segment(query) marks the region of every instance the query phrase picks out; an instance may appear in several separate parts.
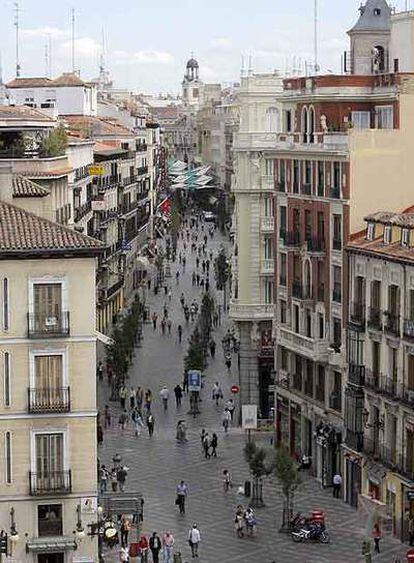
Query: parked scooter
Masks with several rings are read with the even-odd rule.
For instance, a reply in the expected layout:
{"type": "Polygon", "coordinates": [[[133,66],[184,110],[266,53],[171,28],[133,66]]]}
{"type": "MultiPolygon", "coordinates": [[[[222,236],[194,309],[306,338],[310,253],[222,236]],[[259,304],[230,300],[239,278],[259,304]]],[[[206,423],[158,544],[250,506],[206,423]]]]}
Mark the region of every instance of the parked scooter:
{"type": "Polygon", "coordinates": [[[296,529],[291,532],[292,539],[294,542],[298,542],[313,541],[323,543],[328,543],[330,538],[328,533],[325,528],[324,524],[317,522],[314,523],[306,524],[296,529]]]}

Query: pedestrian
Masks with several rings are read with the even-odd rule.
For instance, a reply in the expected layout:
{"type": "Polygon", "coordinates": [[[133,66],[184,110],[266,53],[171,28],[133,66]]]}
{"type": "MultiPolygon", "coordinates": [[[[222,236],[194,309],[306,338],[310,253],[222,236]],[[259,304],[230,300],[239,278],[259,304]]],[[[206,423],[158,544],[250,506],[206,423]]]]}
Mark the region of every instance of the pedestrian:
{"type": "Polygon", "coordinates": [[[185,504],[186,498],[188,494],[188,485],[182,480],[177,487],[176,492],[177,495],[176,500],[176,504],[179,508],[179,513],[183,515],[185,514],[185,504]]]}
{"type": "Polygon", "coordinates": [[[132,414],[132,419],[134,423],[135,427],[135,436],[140,436],[142,430],[144,426],[144,424],[140,411],[136,408],[134,410],[132,414]]]}
{"type": "Polygon", "coordinates": [[[161,390],[160,393],[160,397],[162,401],[164,410],[164,412],[166,412],[168,408],[168,404],[169,392],[168,388],[164,385],[161,390]]]}
{"type": "Polygon", "coordinates": [[[180,302],[182,307],[184,308],[185,304],[185,297],[183,292],[182,291],[180,298],[180,302]]]}
{"type": "Polygon", "coordinates": [[[212,398],[215,402],[217,407],[219,405],[219,401],[222,397],[223,399],[223,393],[221,388],[218,382],[215,382],[212,389],[212,398]]]}
{"type": "Polygon", "coordinates": [[[112,492],[117,492],[118,488],[117,473],[117,469],[114,467],[111,471],[109,476],[110,476],[112,492]]]}
{"type": "Polygon", "coordinates": [[[238,538],[242,538],[244,535],[244,510],[242,506],[238,505],[236,509],[235,520],[234,519],[236,533],[237,533],[238,538]]]}
{"type": "Polygon", "coordinates": [[[111,415],[110,410],[108,405],[105,405],[104,410],[104,428],[106,429],[111,427],[111,415]]]}
{"type": "Polygon", "coordinates": [[[176,406],[177,408],[181,407],[181,404],[183,395],[183,391],[180,385],[178,384],[177,384],[174,389],[174,391],[176,402],[176,406]]]}
{"type": "Polygon", "coordinates": [[[120,526],[121,542],[121,546],[124,547],[128,547],[128,537],[131,527],[130,521],[128,519],[125,515],[122,515],[121,520],[120,526]]]}
{"type": "Polygon", "coordinates": [[[183,392],[187,392],[188,394],[188,372],[189,371],[185,370],[183,376],[183,392]]]}
{"type": "Polygon", "coordinates": [[[333,480],[333,497],[336,498],[340,498],[340,494],[342,483],[342,478],[341,474],[338,472],[334,475],[333,480]]]}
{"type": "Polygon", "coordinates": [[[135,397],[136,393],[134,388],[131,386],[129,394],[130,408],[131,412],[135,407],[135,397]]]}
{"type": "Polygon", "coordinates": [[[148,390],[145,393],[145,408],[148,414],[151,410],[152,398],[152,393],[150,389],[146,389],[148,390]]]}
{"type": "Polygon", "coordinates": [[[103,381],[104,377],[104,374],[103,365],[102,361],[99,361],[99,362],[96,369],[96,374],[99,381],[103,381]]]}
{"type": "Polygon", "coordinates": [[[141,411],[142,407],[143,399],[143,390],[141,386],[138,386],[137,390],[136,391],[136,404],[139,411],[141,411]]]}
{"type": "Polygon", "coordinates": [[[98,421],[97,426],[97,442],[98,446],[102,445],[104,437],[102,426],[98,421]]]}
{"type": "Polygon", "coordinates": [[[226,401],[226,406],[229,412],[230,412],[231,418],[231,422],[233,422],[233,418],[235,407],[235,405],[233,399],[228,399],[227,403],[226,401]]]}
{"type": "Polygon", "coordinates": [[[207,276],[205,284],[205,291],[208,292],[209,292],[210,282],[209,283],[209,279],[207,276]]]}
{"type": "Polygon", "coordinates": [[[168,294],[168,298],[170,303],[172,299],[172,293],[171,289],[169,289],[168,294]]]}
{"type": "Polygon", "coordinates": [[[167,297],[168,293],[168,288],[167,284],[164,284],[164,293],[167,297]]]}
{"type": "Polygon", "coordinates": [[[113,368],[111,364],[107,363],[107,369],[106,367],[107,373],[107,382],[109,387],[113,386],[112,385],[113,372],[113,368]]]}
{"type": "Polygon", "coordinates": [[[225,354],[225,364],[227,368],[228,372],[230,372],[231,368],[232,360],[230,351],[225,354]]]}
{"type": "Polygon", "coordinates": [[[207,433],[205,429],[203,427],[200,434],[201,447],[203,451],[204,448],[203,443],[204,443],[204,439],[207,433]]]}
{"type": "Polygon", "coordinates": [[[218,438],[216,433],[213,433],[212,438],[210,443],[211,451],[211,456],[213,457],[217,457],[217,454],[218,438]]]}
{"type": "Polygon", "coordinates": [[[102,464],[99,470],[99,484],[100,494],[104,494],[107,490],[107,482],[109,474],[109,473],[104,464],[102,464]]]}
{"type": "Polygon", "coordinates": [[[244,513],[244,518],[246,525],[246,531],[247,535],[251,536],[255,533],[257,522],[253,509],[249,506],[244,513]]]}
{"type": "Polygon", "coordinates": [[[210,446],[208,433],[207,432],[204,436],[202,444],[205,458],[208,459],[211,457],[209,452],[210,446]]]}
{"type": "Polygon", "coordinates": [[[167,322],[168,334],[171,335],[172,323],[172,322],[169,318],[167,322]]]}
{"type": "Polygon", "coordinates": [[[197,288],[200,284],[200,279],[201,277],[199,273],[197,273],[196,278],[196,282],[197,288]]]}
{"type": "Polygon", "coordinates": [[[223,413],[222,422],[224,429],[225,433],[229,432],[228,431],[228,428],[231,422],[232,418],[230,412],[228,408],[225,408],[225,409],[223,413]]]}
{"type": "Polygon", "coordinates": [[[196,284],[196,274],[197,273],[193,272],[192,277],[192,285],[195,286],[196,284]]]}
{"type": "Polygon", "coordinates": [[[120,492],[124,493],[125,488],[125,484],[127,476],[127,470],[125,466],[121,466],[117,471],[117,472],[116,476],[120,492]]]}
{"type": "Polygon", "coordinates": [[[152,414],[150,413],[149,413],[146,420],[148,431],[149,433],[149,437],[152,438],[154,432],[155,420],[152,414]]]}
{"type": "Polygon", "coordinates": [[[176,274],[176,284],[179,285],[180,275],[180,273],[177,269],[176,274]]]}
{"type": "Polygon", "coordinates": [[[380,541],[382,537],[381,531],[378,523],[376,523],[373,529],[372,536],[374,540],[374,549],[375,553],[380,553],[380,541]]]}
{"type": "Polygon", "coordinates": [[[156,331],[157,326],[157,322],[158,316],[156,312],[153,312],[152,316],[153,330],[156,331]]]}
{"type": "Polygon", "coordinates": [[[178,335],[179,344],[181,344],[182,340],[182,334],[183,330],[181,324],[179,324],[177,329],[178,335]]]}
{"type": "Polygon", "coordinates": [[[409,543],[410,547],[414,545],[414,514],[412,514],[409,516],[408,523],[409,543]]]}
{"type": "Polygon", "coordinates": [[[226,468],[223,472],[223,490],[226,492],[228,492],[231,486],[232,486],[231,475],[230,473],[226,468]]]}
{"type": "Polygon", "coordinates": [[[162,545],[161,539],[160,538],[157,533],[158,532],[153,532],[149,542],[149,546],[151,551],[153,563],[159,563],[159,555],[162,545]]]}
{"type": "Polygon", "coordinates": [[[128,421],[128,414],[126,410],[124,410],[120,415],[118,420],[121,433],[123,433],[127,425],[128,421]]]}
{"type": "Polygon", "coordinates": [[[173,549],[174,543],[174,538],[171,532],[166,532],[163,536],[163,563],[173,563],[172,558],[173,549]]]}
{"type": "Polygon", "coordinates": [[[190,528],[188,535],[188,539],[190,547],[191,547],[192,557],[194,558],[198,558],[198,548],[201,538],[200,532],[196,524],[193,524],[192,528],[190,528]]]}
{"type": "Polygon", "coordinates": [[[128,563],[129,561],[129,551],[127,547],[121,547],[119,551],[119,561],[122,563],[128,563]]]}
{"type": "Polygon", "coordinates": [[[126,386],[123,384],[120,389],[119,392],[119,396],[120,400],[121,408],[123,411],[126,407],[126,400],[128,392],[126,386]]]}
{"type": "Polygon", "coordinates": [[[197,255],[196,261],[196,265],[197,269],[199,269],[200,261],[199,257],[197,255]]]}
{"type": "Polygon", "coordinates": [[[162,335],[165,335],[166,323],[166,318],[164,317],[161,322],[161,327],[162,335]]]}
{"type": "Polygon", "coordinates": [[[179,443],[183,443],[187,442],[186,433],[187,429],[186,424],[184,420],[180,420],[177,424],[176,433],[176,438],[179,443]]]}
{"type": "Polygon", "coordinates": [[[165,302],[163,309],[164,318],[167,319],[168,317],[168,308],[166,303],[165,302]]]}
{"type": "Polygon", "coordinates": [[[142,535],[139,540],[138,544],[139,552],[141,558],[141,562],[139,563],[148,563],[149,542],[148,541],[147,537],[144,535],[142,535]]]}

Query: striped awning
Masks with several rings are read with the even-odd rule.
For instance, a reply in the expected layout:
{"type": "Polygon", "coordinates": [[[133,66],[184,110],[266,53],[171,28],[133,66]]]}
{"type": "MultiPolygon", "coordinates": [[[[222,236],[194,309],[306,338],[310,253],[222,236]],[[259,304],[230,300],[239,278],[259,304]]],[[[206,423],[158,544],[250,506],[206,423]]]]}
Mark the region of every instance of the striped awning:
{"type": "Polygon", "coordinates": [[[52,553],[69,551],[78,549],[76,543],[73,538],[69,538],[64,536],[60,537],[52,536],[54,537],[46,537],[36,538],[28,540],[26,545],[27,551],[35,553],[52,553]]]}

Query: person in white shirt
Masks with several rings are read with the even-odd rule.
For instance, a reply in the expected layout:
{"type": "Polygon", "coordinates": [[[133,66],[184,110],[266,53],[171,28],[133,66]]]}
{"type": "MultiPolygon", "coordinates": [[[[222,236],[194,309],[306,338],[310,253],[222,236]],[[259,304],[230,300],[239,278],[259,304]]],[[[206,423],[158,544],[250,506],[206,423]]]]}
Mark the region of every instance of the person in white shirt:
{"type": "Polygon", "coordinates": [[[342,477],[340,473],[339,472],[334,475],[333,480],[333,497],[336,498],[340,498],[340,493],[342,482],[342,477]]]}
{"type": "Polygon", "coordinates": [[[169,391],[167,387],[165,386],[164,385],[160,392],[160,398],[161,398],[163,403],[164,411],[167,411],[168,405],[169,391]]]}
{"type": "Polygon", "coordinates": [[[192,528],[189,530],[188,537],[189,544],[191,548],[193,558],[198,557],[198,545],[201,539],[200,531],[199,531],[197,526],[195,523],[192,528]]]}

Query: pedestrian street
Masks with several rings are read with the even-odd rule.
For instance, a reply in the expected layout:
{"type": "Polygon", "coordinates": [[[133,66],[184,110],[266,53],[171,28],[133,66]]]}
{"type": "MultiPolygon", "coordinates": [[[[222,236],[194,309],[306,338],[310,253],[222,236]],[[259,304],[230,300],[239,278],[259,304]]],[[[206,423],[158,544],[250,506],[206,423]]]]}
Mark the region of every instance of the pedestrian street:
{"type": "MultiPolygon", "coordinates": [[[[265,507],[257,510],[258,528],[256,536],[237,539],[234,528],[235,507],[239,504],[247,506],[248,500],[238,494],[238,488],[249,476],[248,468],[243,456],[245,437],[240,429],[234,427],[225,435],[221,422],[224,401],[231,396],[230,387],[237,382],[237,359],[234,354],[230,375],[225,367],[221,341],[230,324],[223,314],[221,326],[214,331],[213,336],[217,345],[215,359],[209,359],[200,409],[201,413],[195,418],[188,414],[188,398],[184,396],[181,408],[176,409],[173,388],[183,380],[183,362],[194,323],[186,324],[180,301],[181,292],[189,304],[194,299],[201,303],[202,289],[192,285],[191,277],[195,267],[195,256],[187,247],[185,273],[177,260],[172,267],[172,276],[166,280],[172,291],[171,302],[161,289],[156,297],[151,288],[146,301],[152,314],[155,310],[161,320],[164,305],[168,306],[168,316],[172,320],[171,335],[162,333],[159,326],[155,332],[151,323],[145,324],[142,345],[137,351],[126,385],[152,390],[155,425],[154,436],[150,439],[146,428],[136,437],[131,421],[122,435],[118,426],[118,421],[121,410],[118,402],[109,402],[110,390],[105,381],[99,383],[98,396],[101,413],[105,404],[109,404],[112,415],[112,428],[105,430],[103,443],[98,453],[101,462],[111,468],[113,455],[121,454],[123,464],[129,467],[125,490],[142,492],[145,502],[142,532],[149,536],[155,531],[161,535],[166,531],[171,531],[175,539],[174,552],[182,552],[182,562],[192,561],[191,552],[188,542],[188,531],[195,522],[201,533],[198,562],[207,563],[283,563],[347,563],[351,561],[362,561],[361,548],[364,531],[354,509],[341,500],[333,499],[331,490],[321,490],[320,484],[304,474],[302,483],[295,495],[295,510],[305,513],[313,509],[323,509],[327,515],[327,526],[332,541],[328,544],[294,544],[289,536],[278,532],[281,521],[282,499],[279,487],[270,480],[265,481],[264,492],[265,507]],[[217,458],[205,459],[201,445],[200,434],[203,427],[211,436],[214,431],[218,436],[217,458]],[[175,502],[177,485],[183,479],[189,488],[185,515],[180,515],[175,502]],[[187,443],[179,444],[176,439],[176,424],[183,419],[187,422],[187,443]],[[211,397],[211,390],[215,380],[220,383],[224,396],[217,408],[211,397]],[[164,384],[170,391],[168,410],[164,413],[159,393],[164,384]],[[223,489],[223,472],[226,468],[230,472],[235,486],[226,493],[223,489]],[[180,323],[183,328],[182,344],[178,340],[177,327],[180,323]],[[180,283],[176,284],[175,271],[180,270],[180,283]]],[[[373,561],[390,563],[407,551],[406,547],[387,538],[381,543],[382,553],[374,557],[373,561]]],[[[216,232],[213,240],[209,240],[208,247],[216,252],[225,240],[216,232]]],[[[223,304],[223,294],[215,291],[213,263],[210,269],[210,286],[218,301],[223,304]]],[[[117,549],[105,551],[105,562],[119,561],[117,549]]],[[[255,439],[270,443],[270,433],[257,433],[255,439]]],[[[129,541],[137,541],[134,528],[130,533],[129,541]]],[[[179,250],[183,250],[180,238],[179,250]]]]}

